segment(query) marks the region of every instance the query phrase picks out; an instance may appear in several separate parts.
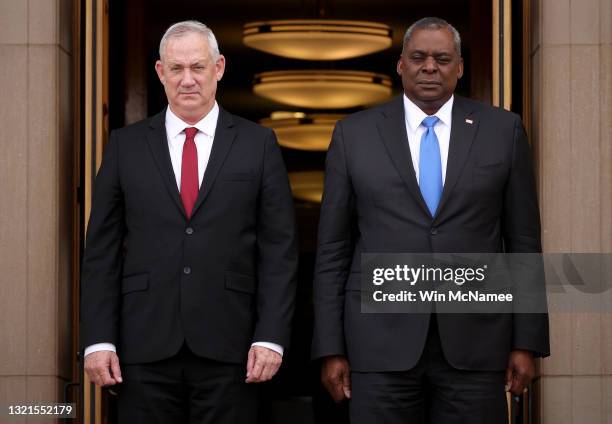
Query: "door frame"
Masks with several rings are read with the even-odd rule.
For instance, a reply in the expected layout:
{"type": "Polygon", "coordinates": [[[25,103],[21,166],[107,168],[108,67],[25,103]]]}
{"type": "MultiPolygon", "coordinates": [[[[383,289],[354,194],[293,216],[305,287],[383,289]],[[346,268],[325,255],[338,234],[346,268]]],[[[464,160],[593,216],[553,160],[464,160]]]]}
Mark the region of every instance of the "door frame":
{"type": "MultiPolygon", "coordinates": [[[[80,91],[79,120],[78,119],[80,146],[79,153],[80,173],[78,190],[81,201],[81,217],[78,258],[82,257],[87,227],[90,215],[95,176],[101,164],[103,148],[108,140],[109,133],[108,118],[108,76],[109,64],[108,57],[109,40],[108,0],[78,0],[76,19],[78,30],[76,38],[81,45],[77,46],[78,87],[80,91]]],[[[82,415],[80,419],[83,424],[102,424],[104,411],[102,390],[93,384],[82,370],[83,359],[80,364],[82,379],[82,415]]],[[[75,297],[76,323],[80,323],[80,268],[76,273],[74,288],[75,297]]]]}

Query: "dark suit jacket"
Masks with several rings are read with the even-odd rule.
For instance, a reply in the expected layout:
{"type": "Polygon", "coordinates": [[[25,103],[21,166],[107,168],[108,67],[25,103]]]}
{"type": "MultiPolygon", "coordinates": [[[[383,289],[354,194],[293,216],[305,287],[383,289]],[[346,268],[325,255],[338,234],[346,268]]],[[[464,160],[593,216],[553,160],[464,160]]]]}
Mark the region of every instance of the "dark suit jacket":
{"type": "Polygon", "coordinates": [[[185,341],[196,355],[221,361],[238,363],[245,362],[252,341],[268,341],[287,347],[294,306],[297,253],[293,203],[284,163],[273,132],[220,109],[217,127],[211,154],[191,219],[186,218],[171,165],[165,127],[165,112],[112,133],[97,177],[82,269],[81,345],[85,347],[95,343],[108,342],[116,344],[122,363],[140,363],[164,359],[176,353],[185,341]]]}
{"type": "MultiPolygon", "coordinates": [[[[383,371],[406,370],[416,365],[424,348],[430,318],[430,314],[360,314],[360,261],[362,253],[408,252],[415,253],[440,252],[541,252],[539,212],[528,142],[520,118],[515,114],[455,95],[453,107],[447,171],[442,197],[435,217],[431,216],[421,195],[412,164],[405,126],[403,99],[399,97],[388,103],[347,117],[336,125],[327,158],[324,194],[320,222],[314,286],[315,323],[313,346],[313,358],[337,354],[347,355],[353,371],[383,371]]],[[[447,360],[456,368],[478,370],[505,370],[511,349],[527,349],[546,356],[549,351],[547,315],[507,314],[482,315],[438,314],[439,333],[447,360]]]]}

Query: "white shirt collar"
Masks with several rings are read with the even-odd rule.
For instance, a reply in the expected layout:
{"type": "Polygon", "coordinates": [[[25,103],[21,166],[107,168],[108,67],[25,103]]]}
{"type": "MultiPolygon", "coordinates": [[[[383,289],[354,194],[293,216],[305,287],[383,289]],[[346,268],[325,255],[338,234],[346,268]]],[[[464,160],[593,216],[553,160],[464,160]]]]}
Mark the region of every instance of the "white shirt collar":
{"type": "MultiPolygon", "coordinates": [[[[404,94],[403,97],[405,116],[406,123],[413,132],[420,126],[422,122],[428,115],[424,112],[404,94]]],[[[437,116],[442,123],[450,127],[452,116],[452,108],[454,99],[454,95],[451,95],[450,99],[433,115],[437,116]]]]}
{"type": "Polygon", "coordinates": [[[166,130],[168,138],[172,140],[187,127],[194,127],[208,136],[214,138],[219,112],[219,106],[215,100],[214,106],[208,114],[194,125],[189,125],[181,119],[171,110],[169,105],[166,110],[165,121],[166,130]]]}

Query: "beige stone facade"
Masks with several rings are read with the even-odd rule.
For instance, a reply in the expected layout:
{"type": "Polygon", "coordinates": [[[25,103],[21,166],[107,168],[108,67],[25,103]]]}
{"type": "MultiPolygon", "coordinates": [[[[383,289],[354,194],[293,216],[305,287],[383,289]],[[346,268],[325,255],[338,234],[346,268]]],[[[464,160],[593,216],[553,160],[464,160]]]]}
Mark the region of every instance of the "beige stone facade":
{"type": "MultiPolygon", "coordinates": [[[[531,51],[534,89],[532,100],[534,129],[533,138],[537,160],[539,190],[542,218],[544,248],[546,252],[612,252],[612,2],[608,0],[541,0],[537,6],[531,51]]],[[[551,357],[541,362],[539,388],[539,417],[541,423],[612,423],[612,314],[576,314],[551,314],[551,357]]]]}
{"type": "Polygon", "coordinates": [[[72,66],[72,3],[68,1],[35,0],[23,1],[1,0],[0,7],[0,128],[0,264],[0,403],[46,401],[61,402],[65,382],[72,380],[71,349],[71,320],[73,185],[74,150],[72,92],[73,83],[72,66]]]}
{"type": "MultiPolygon", "coordinates": [[[[0,238],[0,405],[12,402],[62,401],[64,383],[73,379],[72,361],[73,349],[71,297],[74,263],[73,231],[75,219],[75,160],[73,42],[73,0],[0,0],[0,238]]],[[[546,252],[612,252],[612,0],[533,0],[531,62],[532,75],[531,124],[542,214],[544,247],[546,252]]],[[[540,363],[540,376],[536,384],[536,423],[612,424],[612,314],[552,314],[551,319],[552,356],[540,363]]]]}

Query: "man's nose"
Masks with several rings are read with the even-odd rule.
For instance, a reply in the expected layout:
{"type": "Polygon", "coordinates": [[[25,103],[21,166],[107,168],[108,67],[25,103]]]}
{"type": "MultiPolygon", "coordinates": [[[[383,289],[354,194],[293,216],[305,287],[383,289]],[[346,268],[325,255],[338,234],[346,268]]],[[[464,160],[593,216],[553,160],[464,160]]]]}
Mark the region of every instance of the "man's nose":
{"type": "Polygon", "coordinates": [[[438,69],[436,60],[431,56],[427,56],[425,59],[422,69],[423,72],[425,72],[429,73],[434,72],[438,69]]]}
{"type": "Polygon", "coordinates": [[[195,82],[191,70],[188,68],[186,68],[183,73],[182,79],[181,80],[181,84],[185,86],[189,86],[194,84],[195,82]]]}

